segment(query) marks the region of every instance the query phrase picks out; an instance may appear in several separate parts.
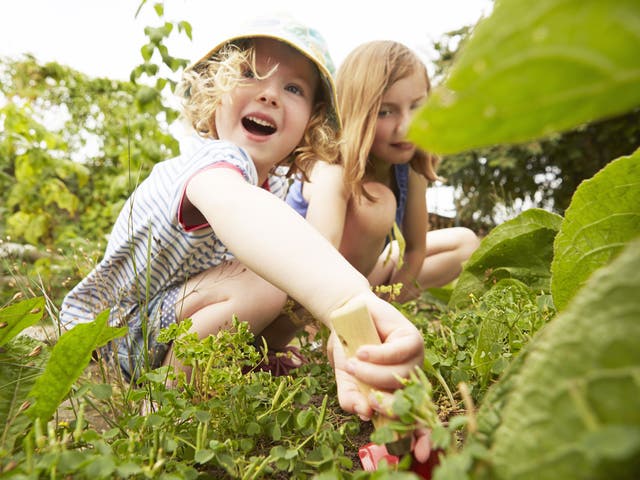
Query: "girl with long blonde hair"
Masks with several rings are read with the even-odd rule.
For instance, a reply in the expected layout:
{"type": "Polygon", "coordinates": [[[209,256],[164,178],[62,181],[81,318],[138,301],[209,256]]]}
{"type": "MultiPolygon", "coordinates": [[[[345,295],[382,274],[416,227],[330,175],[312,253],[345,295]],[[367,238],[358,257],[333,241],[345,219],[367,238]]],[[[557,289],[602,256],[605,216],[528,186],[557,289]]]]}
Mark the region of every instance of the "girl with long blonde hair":
{"type": "Polygon", "coordinates": [[[287,202],[310,222],[361,272],[368,277],[371,285],[403,284],[397,301],[414,299],[426,288],[445,285],[457,277],[464,262],[479,244],[473,231],[460,227],[428,232],[426,190],[429,183],[437,179],[436,170],[438,158],[418,148],[406,139],[407,130],[413,115],[426,99],[431,87],[426,67],[416,54],[402,44],[392,41],[373,41],[359,46],[349,54],[340,67],[336,78],[339,110],[343,125],[339,164],[317,163],[306,180],[296,180],[288,192],[287,202]]]}

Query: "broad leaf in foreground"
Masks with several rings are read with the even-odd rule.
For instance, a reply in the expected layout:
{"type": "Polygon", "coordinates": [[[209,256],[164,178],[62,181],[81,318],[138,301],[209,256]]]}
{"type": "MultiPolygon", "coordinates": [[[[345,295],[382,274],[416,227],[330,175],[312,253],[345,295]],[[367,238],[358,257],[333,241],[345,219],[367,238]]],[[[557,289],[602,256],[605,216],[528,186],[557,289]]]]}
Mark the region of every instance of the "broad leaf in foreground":
{"type": "Polygon", "coordinates": [[[572,128],[591,121],[625,112],[640,105],[640,3],[636,0],[619,0],[612,2],[597,0],[496,0],[493,14],[480,22],[456,58],[449,76],[442,85],[434,89],[430,97],[413,122],[409,137],[426,150],[440,154],[455,153],[488,145],[523,142],[572,128]]]}
{"type": "Polygon", "coordinates": [[[441,466],[435,473],[435,480],[470,478],[477,480],[522,480],[635,479],[640,468],[640,352],[638,345],[640,334],[640,303],[636,298],[640,288],[640,237],[633,242],[609,265],[597,270],[564,311],[542,328],[483,399],[477,415],[478,431],[469,437],[462,452],[444,458],[441,466]]]}
{"type": "Polygon", "coordinates": [[[549,323],[533,341],[504,407],[501,423],[495,433],[491,453],[495,478],[522,479],[634,478],[640,468],[640,352],[638,345],[640,334],[640,303],[636,300],[640,287],[640,238],[634,242],[610,265],[598,271],[577,295],[567,310],[549,323]]]}
{"type": "Polygon", "coordinates": [[[558,310],[563,309],[588,278],[591,273],[609,262],[627,243],[640,234],[640,149],[633,154],[613,161],[592,178],[580,184],[573,197],[554,244],[554,259],[551,266],[552,277],[551,286],[555,305],[558,310]]]}
{"type": "Polygon", "coordinates": [[[1,348],[0,350],[0,453],[4,449],[9,452],[13,449],[16,438],[23,434],[30,422],[29,418],[20,414],[28,395],[36,380],[40,376],[49,357],[49,347],[40,342],[25,335],[21,335],[1,348]]]}

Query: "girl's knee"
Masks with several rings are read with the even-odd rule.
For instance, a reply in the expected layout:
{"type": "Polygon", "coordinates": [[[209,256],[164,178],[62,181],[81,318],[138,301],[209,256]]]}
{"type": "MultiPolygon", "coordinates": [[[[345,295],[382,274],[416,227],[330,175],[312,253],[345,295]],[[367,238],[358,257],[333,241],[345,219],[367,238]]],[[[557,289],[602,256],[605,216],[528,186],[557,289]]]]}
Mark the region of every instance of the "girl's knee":
{"type": "Polygon", "coordinates": [[[252,292],[248,292],[248,299],[241,299],[240,301],[245,302],[249,301],[266,318],[276,318],[284,308],[288,298],[286,293],[269,283],[263,280],[264,284],[259,286],[252,292]]]}
{"type": "Polygon", "coordinates": [[[221,329],[228,328],[233,315],[237,316],[240,321],[246,321],[258,330],[266,323],[274,319],[285,305],[287,297],[284,292],[242,265],[235,263],[220,271],[213,270],[187,283],[184,298],[178,314],[179,319],[192,318],[198,325],[198,330],[205,334],[215,333],[221,329]]]}
{"type": "Polygon", "coordinates": [[[459,251],[466,257],[470,256],[478,247],[480,245],[480,241],[477,235],[471,230],[465,227],[457,227],[457,234],[459,241],[459,251]]]}

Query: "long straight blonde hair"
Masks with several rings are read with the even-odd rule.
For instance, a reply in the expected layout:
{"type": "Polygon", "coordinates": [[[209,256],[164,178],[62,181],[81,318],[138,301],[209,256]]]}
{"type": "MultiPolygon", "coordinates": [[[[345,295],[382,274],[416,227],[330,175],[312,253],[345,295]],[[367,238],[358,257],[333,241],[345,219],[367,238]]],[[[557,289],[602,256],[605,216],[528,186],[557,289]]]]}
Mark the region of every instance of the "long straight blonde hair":
{"type": "MultiPolygon", "coordinates": [[[[396,82],[411,75],[417,71],[424,72],[428,93],[431,87],[426,67],[417,55],[401,43],[390,41],[372,41],[361,45],[352,51],[342,63],[337,73],[336,81],[339,109],[343,124],[343,131],[340,154],[345,171],[345,182],[351,193],[358,196],[363,195],[369,199],[374,200],[363,187],[363,183],[370,151],[375,137],[376,124],[383,97],[387,90],[396,82]]],[[[435,171],[438,161],[437,157],[416,148],[416,152],[410,163],[411,167],[430,181],[438,179],[435,171]]]]}

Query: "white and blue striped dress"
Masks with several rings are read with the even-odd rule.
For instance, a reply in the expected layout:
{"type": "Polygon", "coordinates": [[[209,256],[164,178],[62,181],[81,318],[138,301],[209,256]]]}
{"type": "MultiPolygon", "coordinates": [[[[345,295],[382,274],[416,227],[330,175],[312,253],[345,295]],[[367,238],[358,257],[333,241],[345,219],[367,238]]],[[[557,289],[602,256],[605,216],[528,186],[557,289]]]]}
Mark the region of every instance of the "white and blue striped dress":
{"type": "MultiPolygon", "coordinates": [[[[69,292],[62,304],[60,319],[64,328],[70,328],[76,324],[91,321],[103,310],[111,308],[110,325],[118,325],[125,321],[129,313],[146,299],[150,300],[168,288],[182,284],[190,277],[234,258],[208,224],[186,227],[178,216],[187,181],[200,170],[216,166],[238,169],[249,184],[257,185],[257,173],[253,162],[245,151],[230,143],[217,140],[203,140],[200,146],[191,153],[158,163],[147,178],[141,183],[129,198],[122,209],[111,233],[104,257],[91,273],[69,292]]],[[[283,200],[286,195],[287,179],[282,176],[271,175],[268,181],[268,189],[283,200]]]]}

